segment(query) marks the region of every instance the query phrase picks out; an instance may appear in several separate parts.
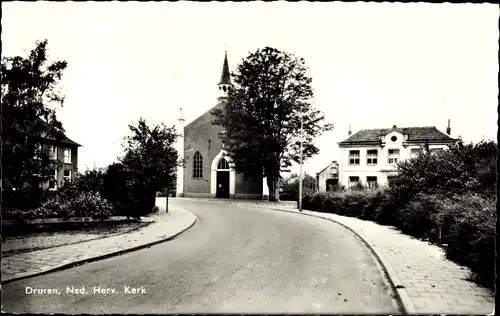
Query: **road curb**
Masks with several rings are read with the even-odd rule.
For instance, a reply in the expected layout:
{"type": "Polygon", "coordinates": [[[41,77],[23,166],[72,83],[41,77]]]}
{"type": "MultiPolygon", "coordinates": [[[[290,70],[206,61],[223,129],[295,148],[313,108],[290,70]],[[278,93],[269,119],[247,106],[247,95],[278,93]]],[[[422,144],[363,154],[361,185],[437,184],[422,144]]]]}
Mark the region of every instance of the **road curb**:
{"type": "Polygon", "coordinates": [[[172,240],[185,232],[194,226],[198,220],[198,217],[194,214],[188,211],[183,210],[193,215],[194,219],[191,224],[184,228],[180,231],[170,236],[151,242],[128,248],[84,259],[75,261],[50,268],[50,269],[38,272],[28,274],[16,277],[1,281],[1,285],[7,284],[16,281],[33,277],[47,274],[55,272],[72,268],[83,264],[101,260],[131,252],[142,249],[147,248],[160,243],[172,240]]]}
{"type": "Polygon", "coordinates": [[[272,210],[308,216],[322,219],[330,221],[340,225],[345,228],[354,233],[367,247],[372,253],[378,262],[382,270],[389,282],[392,288],[397,295],[396,299],[398,302],[404,314],[416,314],[417,312],[405,288],[401,288],[402,284],[399,278],[392,267],[392,266],[384,256],[376,251],[368,242],[368,241],[352,228],[333,219],[312,214],[302,213],[296,211],[292,211],[272,208],[272,210]]]}

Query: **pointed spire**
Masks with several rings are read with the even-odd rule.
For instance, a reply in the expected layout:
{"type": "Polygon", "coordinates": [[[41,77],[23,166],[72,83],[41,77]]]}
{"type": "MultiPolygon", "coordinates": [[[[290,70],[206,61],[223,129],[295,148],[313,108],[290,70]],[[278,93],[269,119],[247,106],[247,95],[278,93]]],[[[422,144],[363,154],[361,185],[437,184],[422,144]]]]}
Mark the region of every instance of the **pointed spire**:
{"type": "Polygon", "coordinates": [[[219,85],[223,84],[227,84],[232,85],[230,76],[229,67],[227,56],[227,52],[226,50],[224,60],[221,78],[219,85]]]}

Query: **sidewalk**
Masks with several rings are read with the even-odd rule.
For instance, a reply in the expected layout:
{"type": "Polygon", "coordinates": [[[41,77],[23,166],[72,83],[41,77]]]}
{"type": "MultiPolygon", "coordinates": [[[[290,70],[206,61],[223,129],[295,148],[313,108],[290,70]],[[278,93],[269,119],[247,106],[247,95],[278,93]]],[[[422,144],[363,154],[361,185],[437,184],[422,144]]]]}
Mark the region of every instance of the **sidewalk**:
{"type": "Polygon", "coordinates": [[[444,252],[440,247],[413,238],[400,232],[395,228],[379,225],[373,222],[354,218],[304,210],[301,214],[296,208],[297,203],[252,203],[248,201],[224,201],[239,206],[250,206],[262,209],[276,210],[324,218],[339,223],[357,234],[371,248],[385,268],[408,314],[428,314],[433,313],[438,314],[491,314],[495,306],[494,301],[494,294],[491,290],[480,287],[474,283],[466,280],[468,276],[468,269],[460,266],[445,258],[444,252]]]}
{"type": "Polygon", "coordinates": [[[190,212],[180,209],[171,207],[169,213],[165,213],[165,207],[159,206],[160,210],[160,214],[150,217],[144,218],[145,221],[153,221],[153,223],[145,227],[132,232],[120,235],[115,235],[105,238],[93,240],[62,246],[25,253],[13,255],[2,258],[1,269],[2,284],[16,280],[59,270],[73,266],[81,263],[93,261],[135,250],[153,245],[173,238],[185,231],[194,225],[196,221],[196,216],[190,212]]]}

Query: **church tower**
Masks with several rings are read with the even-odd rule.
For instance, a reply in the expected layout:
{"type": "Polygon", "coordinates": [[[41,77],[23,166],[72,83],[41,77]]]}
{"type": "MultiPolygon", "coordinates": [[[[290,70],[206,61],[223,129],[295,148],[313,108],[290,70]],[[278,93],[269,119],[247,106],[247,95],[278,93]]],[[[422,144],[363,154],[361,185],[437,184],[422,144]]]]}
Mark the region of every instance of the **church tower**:
{"type": "Polygon", "coordinates": [[[222,100],[227,97],[229,92],[233,87],[231,80],[227,55],[227,51],[226,50],[225,55],[220,82],[219,82],[218,86],[219,94],[218,100],[222,100]]]}
{"type": "MultiPolygon", "coordinates": [[[[185,158],[184,147],[184,116],[182,106],[179,111],[179,114],[176,126],[177,133],[180,134],[176,144],[176,149],[179,155],[179,159],[182,160],[185,158]]],[[[177,167],[176,195],[178,197],[183,197],[184,181],[184,166],[182,165],[177,167]]]]}

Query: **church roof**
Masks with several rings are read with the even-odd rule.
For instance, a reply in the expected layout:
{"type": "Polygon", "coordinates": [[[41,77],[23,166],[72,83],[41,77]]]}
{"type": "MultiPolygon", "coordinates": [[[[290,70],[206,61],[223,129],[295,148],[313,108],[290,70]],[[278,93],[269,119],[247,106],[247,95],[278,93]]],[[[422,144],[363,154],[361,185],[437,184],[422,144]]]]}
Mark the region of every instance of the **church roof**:
{"type": "Polygon", "coordinates": [[[201,120],[202,121],[206,120],[207,117],[211,117],[211,111],[215,109],[222,109],[225,103],[225,101],[219,101],[216,105],[206,111],[202,114],[200,115],[192,121],[185,125],[187,127],[198,124],[201,120]]]}
{"type": "Polygon", "coordinates": [[[454,139],[438,130],[435,126],[427,127],[411,127],[397,128],[395,125],[393,128],[377,129],[364,129],[359,131],[345,140],[338,144],[346,144],[362,142],[376,142],[380,140],[380,136],[384,136],[388,134],[393,131],[396,131],[404,135],[408,135],[407,141],[441,141],[450,142],[454,141],[454,139]]]}
{"type": "Polygon", "coordinates": [[[227,52],[226,52],[224,60],[221,78],[219,84],[232,84],[231,81],[229,67],[227,56],[227,52]]]}

